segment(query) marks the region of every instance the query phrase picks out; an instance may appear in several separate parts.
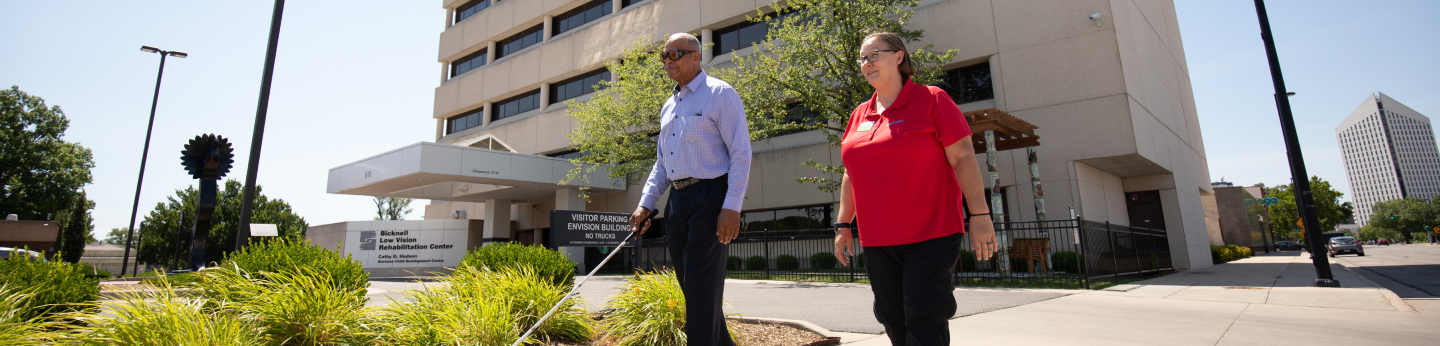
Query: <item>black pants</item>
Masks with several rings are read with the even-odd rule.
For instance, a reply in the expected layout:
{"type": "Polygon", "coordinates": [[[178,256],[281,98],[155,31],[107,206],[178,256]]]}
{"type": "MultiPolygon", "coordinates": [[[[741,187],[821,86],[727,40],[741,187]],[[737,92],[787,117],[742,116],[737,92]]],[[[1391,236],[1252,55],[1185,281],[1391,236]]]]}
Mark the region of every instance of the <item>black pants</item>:
{"type": "Polygon", "coordinates": [[[678,281],[686,300],[686,330],[688,343],[692,346],[701,345],[734,346],[726,327],[722,309],[725,269],[724,264],[728,251],[728,245],[719,243],[717,233],[717,223],[728,188],[726,175],[717,178],[706,180],[679,190],[671,189],[665,212],[666,238],[678,281]]]}
{"type": "Polygon", "coordinates": [[[954,234],[910,244],[888,246],[864,247],[866,269],[875,298],[874,311],[876,318],[885,328],[887,335],[895,346],[950,345],[948,321],[956,313],[957,305],[953,295],[953,271],[958,259],[961,235],[954,234]]]}

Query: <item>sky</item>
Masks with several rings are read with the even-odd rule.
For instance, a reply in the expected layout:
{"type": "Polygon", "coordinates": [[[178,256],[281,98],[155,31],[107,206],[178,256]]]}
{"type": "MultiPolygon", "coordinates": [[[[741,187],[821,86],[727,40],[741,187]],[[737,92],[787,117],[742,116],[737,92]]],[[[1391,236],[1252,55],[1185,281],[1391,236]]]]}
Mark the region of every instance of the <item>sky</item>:
{"type": "MultiPolygon", "coordinates": [[[[15,86],[62,108],[71,123],[64,139],[89,147],[95,156],[94,181],[84,189],[97,204],[94,214],[97,237],[129,223],[159,56],[139,51],[141,44],[190,53],[186,59],[167,58],[140,202],[140,219],[168,196],[195,183],[180,166],[179,153],[188,139],[210,132],[230,139],[238,161],[228,177],[243,181],[248,160],[273,3],[266,1],[8,1],[0,1],[0,74],[0,87],[15,86]]],[[[327,170],[412,143],[434,140],[433,93],[443,77],[437,54],[445,13],[437,1],[290,1],[285,8],[258,178],[266,196],[285,200],[312,225],[373,218],[375,209],[369,197],[325,194],[327,170]]],[[[1428,117],[1440,117],[1440,72],[1436,66],[1440,52],[1440,1],[1301,1],[1269,1],[1269,12],[1288,89],[1298,94],[1291,99],[1307,169],[1350,194],[1333,129],[1371,93],[1383,92],[1428,117]]],[[[1289,183],[1289,173],[1267,64],[1252,0],[1178,0],[1176,8],[1212,178],[1241,185],[1289,183]]],[[[421,219],[426,201],[417,201],[409,219],[421,219]]]]}

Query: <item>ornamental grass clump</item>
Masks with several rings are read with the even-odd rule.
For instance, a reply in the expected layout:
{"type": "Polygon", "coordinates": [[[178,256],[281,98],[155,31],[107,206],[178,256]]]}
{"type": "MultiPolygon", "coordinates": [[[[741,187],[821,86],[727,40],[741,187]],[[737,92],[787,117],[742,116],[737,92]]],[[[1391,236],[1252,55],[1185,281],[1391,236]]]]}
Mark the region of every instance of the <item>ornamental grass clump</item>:
{"type": "Polygon", "coordinates": [[[93,277],[93,273],[83,265],[63,262],[58,255],[48,262],[27,256],[11,256],[0,260],[0,286],[5,286],[16,292],[26,292],[31,295],[15,313],[21,318],[26,320],[36,318],[47,319],[56,314],[90,309],[94,304],[87,304],[99,298],[98,278],[93,277]]]}
{"type": "Polygon", "coordinates": [[[206,308],[206,297],[184,297],[176,294],[167,283],[161,282],[161,289],[121,293],[113,300],[94,304],[103,309],[104,313],[76,313],[69,316],[80,323],[69,326],[65,336],[69,344],[80,345],[166,345],[189,346],[230,345],[267,345],[262,329],[254,326],[254,321],[232,311],[217,311],[206,308]]]}
{"type": "MultiPolygon", "coordinates": [[[[606,343],[618,346],[658,346],[687,345],[685,329],[685,298],[678,284],[675,273],[671,270],[666,269],[632,277],[619,289],[619,293],[606,304],[603,323],[607,332],[606,343]]],[[[730,333],[737,346],[744,344],[736,338],[738,334],[732,329],[730,333]]]]}
{"type": "Polygon", "coordinates": [[[493,271],[500,271],[505,268],[529,267],[539,276],[547,279],[558,285],[572,285],[575,272],[575,264],[560,252],[539,247],[510,242],[502,244],[490,245],[478,248],[471,252],[466,254],[460,262],[461,267],[469,266],[478,269],[488,268],[493,271]]]}
{"type": "MultiPolygon", "coordinates": [[[[499,270],[481,269],[471,266],[462,266],[433,286],[428,286],[426,291],[406,292],[408,302],[395,302],[380,313],[386,342],[394,344],[434,344],[507,345],[512,343],[537,321],[569,291],[569,285],[558,285],[528,267],[505,267],[499,270]]],[[[548,342],[559,339],[586,343],[595,337],[595,330],[583,307],[583,300],[573,298],[564,302],[560,307],[526,342],[548,342]]]]}
{"type": "Polygon", "coordinates": [[[34,317],[28,316],[34,305],[34,288],[22,291],[8,286],[0,285],[0,345],[25,345],[46,344],[50,333],[46,332],[53,323],[34,317]]]}

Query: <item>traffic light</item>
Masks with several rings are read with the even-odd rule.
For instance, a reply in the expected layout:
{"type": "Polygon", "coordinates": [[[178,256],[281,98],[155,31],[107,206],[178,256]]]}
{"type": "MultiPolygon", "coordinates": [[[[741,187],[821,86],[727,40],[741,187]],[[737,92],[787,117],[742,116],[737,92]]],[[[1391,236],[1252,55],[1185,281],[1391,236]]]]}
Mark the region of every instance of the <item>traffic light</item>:
{"type": "Polygon", "coordinates": [[[1389,214],[1389,218],[1392,220],[1394,220],[1396,218],[1395,214],[1389,214]]]}

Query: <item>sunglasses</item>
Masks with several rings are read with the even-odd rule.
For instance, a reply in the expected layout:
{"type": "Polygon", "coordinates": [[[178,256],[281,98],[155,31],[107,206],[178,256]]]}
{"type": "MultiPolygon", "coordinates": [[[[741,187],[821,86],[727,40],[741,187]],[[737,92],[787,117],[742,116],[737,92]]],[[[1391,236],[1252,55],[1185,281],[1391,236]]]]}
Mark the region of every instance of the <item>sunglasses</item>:
{"type": "Polygon", "coordinates": [[[862,66],[868,62],[876,62],[879,58],[879,53],[885,52],[889,52],[891,53],[899,51],[897,50],[877,50],[865,55],[863,55],[855,61],[862,66]]]}
{"type": "Polygon", "coordinates": [[[695,53],[698,51],[688,50],[682,50],[677,49],[673,50],[665,51],[660,54],[662,61],[677,61],[683,57],[687,54],[691,53],[695,53]]]}

